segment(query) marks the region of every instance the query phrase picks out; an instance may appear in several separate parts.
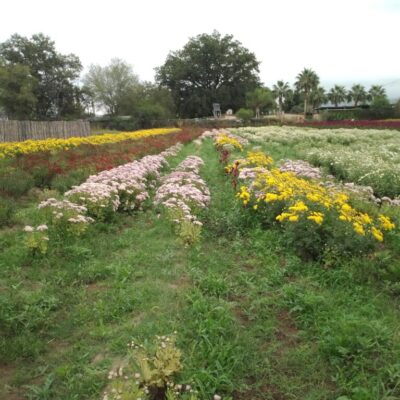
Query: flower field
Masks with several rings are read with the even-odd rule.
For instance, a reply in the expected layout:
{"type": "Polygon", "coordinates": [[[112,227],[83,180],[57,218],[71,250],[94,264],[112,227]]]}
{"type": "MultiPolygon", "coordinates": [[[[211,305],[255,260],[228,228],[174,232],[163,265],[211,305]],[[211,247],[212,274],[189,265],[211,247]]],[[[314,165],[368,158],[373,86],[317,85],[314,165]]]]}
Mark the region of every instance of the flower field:
{"type": "Polygon", "coordinates": [[[262,127],[199,132],[189,130],[96,146],[81,146],[54,152],[40,152],[2,159],[2,197],[13,202],[14,214],[0,229],[0,394],[9,399],[50,399],[235,400],[246,399],[375,400],[400,398],[400,315],[398,304],[400,274],[399,239],[400,209],[397,200],[398,136],[396,131],[262,127]],[[366,173],[374,174],[379,167],[381,176],[367,180],[366,173]],[[14,188],[4,176],[13,177],[14,188]],[[20,184],[31,178],[29,188],[20,184]]]}
{"type": "Polygon", "coordinates": [[[392,130],[335,129],[321,130],[309,128],[287,127],[267,127],[263,128],[241,128],[234,131],[240,135],[249,139],[254,142],[273,149],[279,149],[280,155],[306,160],[317,166],[323,167],[326,173],[335,175],[339,180],[365,186],[370,186],[378,197],[385,197],[394,198],[400,195],[400,136],[398,131],[392,130]],[[286,155],[281,152],[283,148],[286,155]]]}
{"type": "Polygon", "coordinates": [[[130,132],[113,133],[98,135],[94,135],[87,137],[71,137],[67,139],[28,140],[21,142],[12,142],[0,143],[0,158],[14,157],[19,155],[43,152],[66,150],[84,145],[89,145],[96,146],[101,145],[141,139],[154,136],[169,134],[178,130],[177,128],[162,128],[158,129],[154,129],[137,131],[130,132]]]}
{"type": "Polygon", "coordinates": [[[327,121],[308,121],[303,124],[306,126],[325,128],[335,128],[339,127],[346,128],[365,128],[388,129],[400,129],[400,120],[396,119],[391,120],[388,119],[384,120],[349,120],[327,121]]]}
{"type": "Polygon", "coordinates": [[[0,160],[0,200],[3,210],[0,214],[0,225],[9,224],[15,211],[14,202],[19,202],[42,196],[43,191],[56,191],[62,193],[68,190],[74,185],[78,185],[89,176],[97,173],[134,160],[147,154],[153,154],[162,151],[178,142],[185,143],[193,139],[199,134],[195,131],[180,130],[172,133],[146,137],[141,139],[131,140],[94,146],[83,145],[67,150],[41,152],[41,153],[24,154],[17,157],[0,160]]]}

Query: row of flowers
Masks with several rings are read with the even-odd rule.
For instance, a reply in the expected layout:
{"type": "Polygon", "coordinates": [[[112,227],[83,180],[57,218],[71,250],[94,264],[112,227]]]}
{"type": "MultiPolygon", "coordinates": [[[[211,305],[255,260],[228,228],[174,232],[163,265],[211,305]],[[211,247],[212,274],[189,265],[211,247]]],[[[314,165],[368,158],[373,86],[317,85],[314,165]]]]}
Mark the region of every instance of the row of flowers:
{"type": "Polygon", "coordinates": [[[179,143],[157,155],[146,156],[141,159],[89,177],[85,182],[65,193],[65,198],[61,200],[50,198],[40,203],[38,208],[43,211],[47,224],[42,224],[37,227],[27,226],[23,229],[28,233],[27,240],[27,245],[31,250],[43,253],[47,251],[47,243],[49,239],[48,230],[53,232],[61,238],[69,235],[78,236],[85,232],[90,224],[96,221],[108,221],[116,211],[128,211],[141,210],[144,202],[149,198],[149,190],[153,189],[163,167],[168,165],[167,158],[176,155],[183,146],[179,143]]]}
{"type": "MultiPolygon", "coordinates": [[[[272,158],[262,152],[255,151],[247,153],[247,157],[235,160],[224,169],[231,175],[234,188],[238,185],[237,197],[245,208],[258,215],[264,223],[271,224],[280,223],[292,236],[293,241],[304,250],[308,248],[312,254],[316,249],[320,250],[326,246],[328,242],[335,244],[341,243],[344,247],[351,242],[354,237],[376,240],[381,243],[384,238],[384,231],[390,231],[394,229],[395,225],[388,216],[382,214],[371,215],[358,209],[352,205],[349,196],[333,187],[327,187],[314,179],[305,179],[298,176],[292,171],[284,172],[275,167],[272,158]]],[[[216,147],[220,152],[227,150],[226,145],[220,145],[223,134],[215,137],[214,142],[216,147]]],[[[239,150],[237,144],[234,149],[239,150]]],[[[232,147],[232,142],[227,145],[232,147]]]]}
{"type": "Polygon", "coordinates": [[[400,119],[396,119],[390,120],[345,120],[323,121],[308,121],[304,122],[303,126],[324,127],[346,127],[353,128],[351,127],[362,128],[373,128],[396,129],[400,129],[400,119]]]}
{"type": "Polygon", "coordinates": [[[208,206],[210,202],[210,192],[205,182],[199,175],[199,169],[204,163],[202,159],[197,156],[189,156],[183,160],[173,172],[161,179],[162,183],[156,192],[155,201],[158,204],[163,206],[166,211],[168,217],[176,226],[176,230],[178,235],[186,245],[195,243],[200,237],[202,224],[198,219],[198,215],[200,211],[208,206]]]}
{"type": "Polygon", "coordinates": [[[397,131],[386,129],[327,129],[305,128],[285,126],[279,127],[273,126],[255,128],[251,127],[234,129],[233,133],[244,137],[257,144],[266,145],[270,148],[292,148],[295,153],[315,166],[321,166],[329,173],[341,180],[363,186],[370,186],[373,190],[376,197],[386,197],[395,198],[400,196],[400,137],[397,131]]]}
{"type": "Polygon", "coordinates": [[[29,140],[21,142],[12,142],[0,143],[0,158],[8,157],[12,157],[23,154],[42,152],[66,150],[83,145],[101,145],[121,142],[129,140],[136,140],[148,137],[169,134],[180,130],[177,128],[160,128],[158,129],[141,130],[137,131],[117,133],[117,134],[112,133],[99,135],[94,135],[86,137],[71,137],[67,139],[56,139],[34,140],[29,140]]]}

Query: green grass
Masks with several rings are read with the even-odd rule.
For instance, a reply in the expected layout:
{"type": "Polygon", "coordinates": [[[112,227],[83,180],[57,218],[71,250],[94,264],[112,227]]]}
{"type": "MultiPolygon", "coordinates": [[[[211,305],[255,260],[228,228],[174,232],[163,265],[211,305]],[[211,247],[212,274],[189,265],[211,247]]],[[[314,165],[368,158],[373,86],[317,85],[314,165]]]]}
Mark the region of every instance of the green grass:
{"type": "MultiPolygon", "coordinates": [[[[23,247],[23,236],[17,228],[2,229],[0,236],[0,398],[21,399],[99,399],[106,384],[108,370],[126,355],[126,344],[133,338],[143,342],[150,341],[154,335],[178,332],[178,345],[183,351],[185,368],[180,379],[184,382],[193,382],[205,400],[215,393],[236,399],[281,399],[334,400],[338,399],[369,400],[400,398],[400,321],[397,282],[387,284],[373,275],[380,259],[337,259],[329,266],[301,260],[288,248],[278,230],[265,230],[245,219],[210,141],[199,147],[188,145],[170,162],[173,168],[188,154],[198,154],[207,162],[200,172],[211,190],[212,204],[201,217],[204,224],[201,241],[193,247],[183,248],[173,233],[172,227],[152,209],[133,216],[119,214],[112,224],[95,224],[82,239],[66,241],[41,258],[32,258],[23,247]]],[[[16,216],[20,220],[36,220],[36,210],[28,207],[16,216]]]]}

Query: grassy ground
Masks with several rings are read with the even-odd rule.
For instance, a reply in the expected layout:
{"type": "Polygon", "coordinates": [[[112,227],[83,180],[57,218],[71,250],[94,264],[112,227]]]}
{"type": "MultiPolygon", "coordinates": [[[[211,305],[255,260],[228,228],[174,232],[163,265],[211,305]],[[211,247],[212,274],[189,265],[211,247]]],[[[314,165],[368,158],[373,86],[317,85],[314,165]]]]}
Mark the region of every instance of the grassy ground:
{"type": "MultiPolygon", "coordinates": [[[[207,162],[201,173],[211,190],[212,204],[202,217],[204,228],[201,243],[186,249],[177,241],[169,224],[152,209],[134,216],[118,215],[113,224],[96,224],[83,239],[61,244],[45,257],[32,259],[22,246],[22,234],[15,227],[0,232],[0,397],[10,399],[98,399],[105,385],[108,370],[125,356],[127,343],[133,337],[143,342],[157,335],[178,331],[178,346],[183,350],[185,367],[181,378],[183,382],[193,382],[206,400],[216,393],[236,399],[283,399],[332,400],[337,399],[368,400],[400,398],[400,372],[399,303],[396,285],[385,286],[376,281],[370,270],[379,267],[379,261],[360,258],[339,261],[329,266],[300,260],[287,247],[278,231],[264,230],[245,221],[236,203],[232,189],[220,166],[211,142],[206,141],[200,148],[190,143],[171,163],[172,167],[189,154],[198,154],[207,162]]],[[[35,219],[35,210],[28,207],[19,218],[35,219]]]]}

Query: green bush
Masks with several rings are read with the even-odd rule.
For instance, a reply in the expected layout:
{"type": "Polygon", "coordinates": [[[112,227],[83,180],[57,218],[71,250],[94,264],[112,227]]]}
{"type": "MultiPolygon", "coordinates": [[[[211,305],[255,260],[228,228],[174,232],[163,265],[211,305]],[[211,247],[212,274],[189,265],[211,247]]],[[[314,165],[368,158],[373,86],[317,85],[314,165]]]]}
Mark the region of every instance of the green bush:
{"type": "Polygon", "coordinates": [[[24,194],[36,185],[35,184],[33,176],[27,172],[10,166],[6,168],[0,172],[0,192],[4,192],[9,195],[14,196],[20,196],[24,194]]]}
{"type": "Polygon", "coordinates": [[[79,169],[72,171],[67,175],[62,174],[56,175],[52,180],[50,184],[51,188],[63,193],[72,188],[72,186],[81,184],[90,174],[90,171],[86,169],[79,169]]]}
{"type": "Polygon", "coordinates": [[[34,185],[37,187],[41,187],[41,188],[49,186],[53,175],[46,166],[36,166],[32,169],[32,173],[34,180],[34,185]]]}
{"type": "Polygon", "coordinates": [[[236,112],[236,116],[241,119],[245,122],[249,121],[254,115],[253,111],[251,109],[241,108],[236,112]]]}
{"type": "Polygon", "coordinates": [[[14,200],[9,199],[2,197],[0,197],[0,227],[7,225],[8,225],[12,222],[12,218],[14,214],[16,208],[14,200]]]}
{"type": "Polygon", "coordinates": [[[394,118],[396,115],[395,109],[389,103],[382,101],[382,102],[377,100],[376,102],[372,104],[370,108],[361,109],[353,110],[342,110],[338,111],[330,110],[324,111],[320,114],[323,121],[327,121],[356,120],[377,120],[381,119],[394,118]]]}

